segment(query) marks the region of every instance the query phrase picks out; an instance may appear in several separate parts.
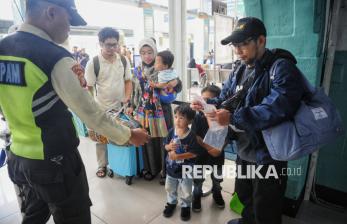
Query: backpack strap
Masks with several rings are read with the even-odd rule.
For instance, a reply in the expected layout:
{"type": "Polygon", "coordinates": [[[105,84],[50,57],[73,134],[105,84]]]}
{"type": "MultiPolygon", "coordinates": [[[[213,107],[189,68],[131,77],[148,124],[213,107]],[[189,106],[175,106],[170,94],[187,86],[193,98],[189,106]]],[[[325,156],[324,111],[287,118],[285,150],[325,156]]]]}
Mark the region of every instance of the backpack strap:
{"type": "Polygon", "coordinates": [[[126,70],[127,62],[126,58],[122,55],[120,55],[122,64],[123,64],[124,69],[124,73],[123,77],[125,78],[126,70]]]}
{"type": "MultiPolygon", "coordinates": [[[[94,72],[95,74],[97,80],[100,70],[100,62],[98,56],[94,56],[96,57],[93,57],[94,72]]],[[[97,91],[96,84],[94,85],[95,95],[97,95],[97,91]]]]}
{"type": "Polygon", "coordinates": [[[274,74],[276,70],[277,66],[280,62],[284,61],[286,59],[280,58],[276,60],[275,60],[271,66],[269,71],[269,75],[270,81],[270,83],[272,79],[273,80],[275,74],[274,74]]]}
{"type": "MultiPolygon", "coordinates": [[[[97,77],[98,77],[100,70],[100,62],[98,56],[96,56],[94,57],[93,58],[94,72],[96,76],[97,77]]],[[[124,77],[125,77],[127,62],[125,57],[121,55],[120,54],[122,65],[123,63],[124,73],[124,77]]]]}
{"type": "Polygon", "coordinates": [[[274,60],[270,66],[268,68],[268,94],[270,94],[272,86],[272,80],[274,80],[275,73],[277,68],[277,66],[280,62],[286,60],[282,58],[277,58],[279,59],[274,60]]]}
{"type": "Polygon", "coordinates": [[[100,62],[98,56],[96,56],[94,57],[93,58],[94,71],[96,78],[97,78],[99,74],[100,70],[100,62]]]}

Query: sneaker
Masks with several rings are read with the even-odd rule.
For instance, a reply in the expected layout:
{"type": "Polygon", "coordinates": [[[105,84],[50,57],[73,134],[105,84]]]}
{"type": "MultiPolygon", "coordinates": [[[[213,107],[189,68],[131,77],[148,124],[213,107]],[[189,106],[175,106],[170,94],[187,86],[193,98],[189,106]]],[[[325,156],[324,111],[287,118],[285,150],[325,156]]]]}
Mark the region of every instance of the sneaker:
{"type": "Polygon", "coordinates": [[[201,210],[201,196],[193,196],[192,206],[192,210],[195,212],[200,212],[201,210]]]}
{"type": "Polygon", "coordinates": [[[227,222],[226,224],[242,224],[243,223],[241,218],[237,219],[233,219],[227,222]]]}
{"type": "Polygon", "coordinates": [[[176,204],[173,204],[167,203],[167,205],[166,205],[164,210],[163,213],[164,216],[167,217],[167,218],[172,216],[176,207],[176,204]]]}
{"type": "Polygon", "coordinates": [[[181,219],[182,221],[186,221],[190,220],[191,215],[190,211],[190,207],[182,207],[181,210],[181,219]]]}
{"type": "Polygon", "coordinates": [[[218,192],[214,192],[213,195],[214,202],[216,203],[217,207],[221,208],[225,208],[225,202],[220,191],[218,192]]]}

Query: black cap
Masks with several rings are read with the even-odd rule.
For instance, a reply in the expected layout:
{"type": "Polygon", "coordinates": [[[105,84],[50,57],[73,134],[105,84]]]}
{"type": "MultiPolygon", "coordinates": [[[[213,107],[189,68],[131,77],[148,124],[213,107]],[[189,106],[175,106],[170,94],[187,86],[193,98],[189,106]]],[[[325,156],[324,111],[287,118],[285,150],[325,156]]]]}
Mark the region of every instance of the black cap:
{"type": "MultiPolygon", "coordinates": [[[[71,18],[70,21],[70,25],[73,26],[83,26],[87,25],[86,21],[84,20],[78,12],[75,5],[75,1],[73,0],[42,0],[40,1],[44,1],[57,5],[66,9],[71,18]]],[[[28,0],[31,1],[37,1],[35,0],[28,0]]]]}
{"type": "Polygon", "coordinates": [[[266,36],[266,29],[262,21],[257,18],[253,17],[246,17],[239,20],[238,21],[236,27],[230,35],[222,40],[221,43],[222,45],[226,45],[230,43],[240,43],[250,38],[254,38],[258,37],[262,35],[266,36]]]}

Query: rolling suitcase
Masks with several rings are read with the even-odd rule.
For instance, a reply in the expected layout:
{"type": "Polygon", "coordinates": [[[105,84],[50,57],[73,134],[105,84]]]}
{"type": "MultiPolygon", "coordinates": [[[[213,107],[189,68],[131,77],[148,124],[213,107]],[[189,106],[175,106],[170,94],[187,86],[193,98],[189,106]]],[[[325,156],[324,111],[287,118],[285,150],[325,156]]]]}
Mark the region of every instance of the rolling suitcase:
{"type": "Polygon", "coordinates": [[[130,185],[132,184],[132,180],[134,176],[141,175],[143,168],[142,147],[128,146],[120,146],[112,144],[108,144],[108,154],[109,166],[111,170],[118,175],[122,176],[126,178],[126,184],[130,185]]]}

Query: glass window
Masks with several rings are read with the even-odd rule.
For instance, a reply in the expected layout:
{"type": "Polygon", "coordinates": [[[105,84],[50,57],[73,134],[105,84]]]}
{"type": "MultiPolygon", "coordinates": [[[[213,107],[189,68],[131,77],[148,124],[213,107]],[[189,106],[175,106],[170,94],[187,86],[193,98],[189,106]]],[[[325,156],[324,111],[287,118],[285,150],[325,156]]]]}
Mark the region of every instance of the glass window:
{"type": "Polygon", "coordinates": [[[12,22],[13,18],[13,12],[11,4],[12,1],[10,0],[1,0],[0,3],[0,19],[3,20],[11,20],[12,22]]]}

